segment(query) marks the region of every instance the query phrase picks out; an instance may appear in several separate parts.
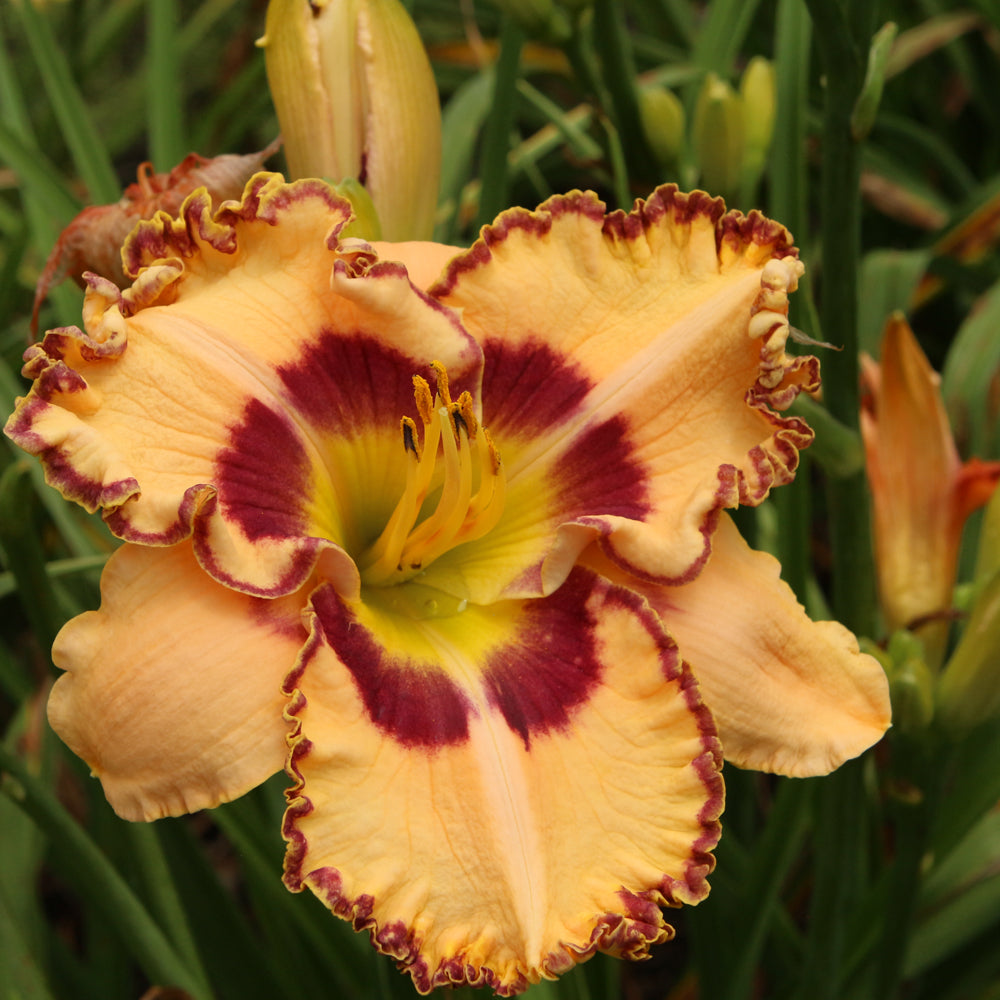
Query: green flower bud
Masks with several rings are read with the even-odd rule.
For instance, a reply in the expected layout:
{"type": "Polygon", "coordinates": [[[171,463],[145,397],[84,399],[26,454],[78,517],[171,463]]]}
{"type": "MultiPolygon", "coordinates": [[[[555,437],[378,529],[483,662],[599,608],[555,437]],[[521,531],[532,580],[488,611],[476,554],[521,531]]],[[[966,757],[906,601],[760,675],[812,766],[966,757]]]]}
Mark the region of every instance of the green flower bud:
{"type": "Polygon", "coordinates": [[[860,142],[868,135],[874,123],[882,95],[890,51],[898,31],[897,24],[888,22],[873,36],[869,51],[865,79],[851,116],[851,129],[854,139],[860,142]]]}
{"type": "Polygon", "coordinates": [[[291,177],[324,177],[336,182],[351,177],[366,185],[378,214],[384,238],[394,241],[430,238],[437,204],[441,157],[441,128],[439,98],[431,67],[413,22],[398,0],[269,0],[264,38],[257,43],[264,48],[269,85],[284,139],[285,152],[291,177]]]}
{"type": "Polygon", "coordinates": [[[710,72],[704,82],[696,103],[692,132],[692,141],[700,172],[700,183],[709,193],[731,198],[738,192],[743,160],[744,141],[744,126],[742,101],[729,84],[710,72]]]}
{"type": "Polygon", "coordinates": [[[648,143],[660,167],[673,168],[676,164],[683,149],[685,130],[685,112],[681,102],[671,90],[657,86],[641,91],[639,96],[641,120],[648,143]]]}
{"type": "Polygon", "coordinates": [[[938,714],[947,728],[954,732],[962,732],[1000,715],[1000,571],[996,571],[979,594],[961,639],[946,667],[938,686],[938,714]]]}
{"type": "Polygon", "coordinates": [[[740,94],[743,104],[744,135],[743,170],[744,188],[757,183],[764,169],[772,140],[776,107],[775,76],[773,65],[764,57],[755,56],[747,65],[740,82],[740,94]]]}

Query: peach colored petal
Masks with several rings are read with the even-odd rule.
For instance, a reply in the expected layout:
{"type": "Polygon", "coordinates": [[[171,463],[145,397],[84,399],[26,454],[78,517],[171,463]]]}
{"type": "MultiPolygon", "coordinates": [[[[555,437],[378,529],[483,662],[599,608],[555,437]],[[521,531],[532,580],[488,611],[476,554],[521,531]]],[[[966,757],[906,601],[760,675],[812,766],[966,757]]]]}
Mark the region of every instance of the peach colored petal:
{"type": "MultiPolygon", "coordinates": [[[[891,714],[886,676],[877,660],[859,652],[856,638],[838,622],[811,622],[780,575],[780,565],[770,556],[749,548],[727,515],[722,515],[712,542],[712,554],[697,579],[682,586],[638,586],[655,609],[697,677],[705,702],[715,717],[726,759],[739,766],[797,777],[826,774],[877,742],[888,728],[891,714]]],[[[589,553],[586,563],[597,564],[602,558],[589,553]]]]}
{"type": "Polygon", "coordinates": [[[151,819],[207,808],[240,796],[281,768],[288,726],[282,719],[282,680],[306,638],[300,613],[306,595],[268,601],[245,596],[218,585],[199,569],[189,543],[161,549],[126,544],[112,555],[102,577],[102,608],[72,619],[59,633],[52,652],[55,664],[66,671],[55,683],[49,701],[49,720],[58,734],[93,769],[116,813],[130,820],[151,819]]]}
{"type": "Polygon", "coordinates": [[[441,277],[447,265],[464,248],[423,241],[412,241],[392,243],[374,240],[371,245],[381,259],[398,261],[404,264],[411,280],[417,288],[427,289],[441,277]]]}
{"type": "Polygon", "coordinates": [[[399,442],[399,419],[412,402],[411,376],[437,358],[458,377],[478,366],[481,353],[449,313],[414,289],[401,265],[377,262],[371,248],[355,240],[338,245],[335,237],[351,210],[321,181],[286,184],[276,175],[259,174],[248,186],[242,204],[231,202],[213,214],[206,193],[191,195],[177,221],[161,215],[134,231],[125,258],[138,279],[124,292],[92,276],[84,310],[86,333],[73,327],[54,331],[26,354],[25,373],[36,381],[6,426],[7,433],[27,451],[42,456],[49,482],[89,509],[103,508],[111,529],[126,540],[168,545],[194,533],[201,563],[221,581],[259,595],[287,593],[301,585],[322,553],[337,563],[327,571],[349,583],[352,571],[333,547],[347,540],[329,532],[336,515],[338,486],[325,451],[329,433],[349,434],[341,414],[329,412],[336,401],[351,419],[399,442]],[[251,438],[271,451],[263,474],[241,467],[233,447],[251,438]],[[235,511],[223,480],[241,477],[240,502],[247,503],[247,475],[257,476],[253,511],[235,511]],[[331,495],[333,511],[322,524],[303,505],[319,492],[331,495]],[[371,381],[384,367],[403,388],[403,396],[371,381]]]}
{"type": "Polygon", "coordinates": [[[286,881],[293,890],[307,886],[410,973],[419,992],[454,983],[490,984],[501,996],[518,993],[541,978],[553,978],[598,950],[635,958],[672,934],[659,907],[696,902],[706,894],[723,795],[713,728],[675,648],[640,598],[579,571],[553,597],[416,623],[339,601],[327,588],[315,593],[313,634],[290,681],[295,732],[290,766],[297,781],[286,817],[286,881]]]}
{"type": "Polygon", "coordinates": [[[637,465],[649,508],[639,517],[592,509],[564,518],[566,528],[543,573],[549,587],[557,585],[585,543],[597,537],[610,557],[637,575],[663,581],[688,578],[706,557],[714,512],[720,507],[759,503],[773,486],[790,480],[811,433],[802,421],[777,416],[802,388],[818,384],[816,359],[786,356],[788,294],[803,271],[786,230],[758,214],[724,213],[724,204],[700,192],[683,196],[667,185],[628,215],[617,212],[605,217],[603,204],[592,194],[575,193],[551,199],[534,212],[517,209],[504,213],[467,253],[455,259],[431,293],[457,310],[485,351],[483,419],[498,437],[522,433],[526,423],[519,410],[527,393],[507,379],[502,393],[492,393],[492,366],[518,357],[525,384],[554,357],[574,361],[579,390],[568,391],[564,380],[535,386],[536,406],[554,417],[525,441],[513,460],[504,455],[512,489],[521,475],[538,475],[537,461],[558,451],[588,460],[595,452],[594,429],[609,430],[637,465]]]}

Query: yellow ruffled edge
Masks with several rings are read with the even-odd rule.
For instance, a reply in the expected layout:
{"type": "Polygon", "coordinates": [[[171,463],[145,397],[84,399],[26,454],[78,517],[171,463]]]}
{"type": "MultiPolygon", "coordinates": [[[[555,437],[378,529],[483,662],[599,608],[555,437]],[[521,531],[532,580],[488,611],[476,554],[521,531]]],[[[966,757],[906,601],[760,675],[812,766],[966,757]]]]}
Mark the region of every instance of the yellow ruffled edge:
{"type": "Polygon", "coordinates": [[[122,253],[126,273],[136,278],[144,268],[168,259],[194,257],[205,246],[228,255],[237,250],[237,231],[239,224],[260,221],[273,225],[278,223],[282,211],[294,202],[312,198],[325,202],[332,213],[340,213],[341,218],[332,225],[327,235],[327,246],[332,249],[337,245],[340,233],[352,215],[350,202],[340,196],[323,180],[312,178],[289,182],[279,173],[259,171],[247,181],[240,199],[224,201],[215,211],[208,190],[202,186],[187,196],[176,217],[164,211],[157,212],[153,218],[140,222],[125,242],[122,253]]]}

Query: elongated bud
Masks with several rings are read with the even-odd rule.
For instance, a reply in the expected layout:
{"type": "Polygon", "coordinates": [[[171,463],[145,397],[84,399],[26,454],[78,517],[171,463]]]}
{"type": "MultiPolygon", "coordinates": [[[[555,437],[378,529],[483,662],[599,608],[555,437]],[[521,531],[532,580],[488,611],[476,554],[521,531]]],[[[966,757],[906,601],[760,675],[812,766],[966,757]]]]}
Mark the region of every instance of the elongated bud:
{"type": "Polygon", "coordinates": [[[352,177],[364,185],[371,196],[386,240],[428,239],[432,234],[441,165],[441,130],[439,98],[430,65],[415,26],[399,0],[269,0],[265,35],[258,43],[265,51],[268,80],[284,139],[286,156],[291,177],[324,177],[336,183],[352,177]]]}
{"type": "Polygon", "coordinates": [[[740,94],[743,104],[744,131],[743,172],[744,190],[757,182],[763,171],[772,142],[776,104],[774,67],[765,57],[755,56],[747,65],[740,82],[740,94]]]}
{"type": "Polygon", "coordinates": [[[865,79],[851,116],[851,129],[854,139],[859,142],[867,136],[874,124],[883,90],[890,52],[898,31],[897,24],[888,22],[873,36],[869,51],[865,79]]]}
{"type": "Polygon", "coordinates": [[[1000,646],[1000,572],[997,572],[979,594],[962,637],[943,674],[938,687],[938,714],[947,728],[955,732],[963,732],[989,719],[1000,716],[1000,662],[997,657],[1000,646]]]}
{"type": "Polygon", "coordinates": [[[731,197],[738,191],[743,159],[744,139],[744,126],[742,101],[729,84],[709,72],[699,94],[694,114],[692,140],[700,171],[700,184],[710,193],[731,197]]]}
{"type": "Polygon", "coordinates": [[[675,166],[683,149],[685,128],[685,113],[682,103],[673,92],[663,87],[652,87],[640,92],[640,110],[642,123],[649,145],[661,167],[668,168],[675,166]]]}
{"type": "Polygon", "coordinates": [[[938,695],[941,716],[950,729],[961,731],[1000,714],[1000,490],[995,490],[986,510],[980,535],[973,588],[974,601],[969,619],[961,639],[940,681],[938,695]]]}

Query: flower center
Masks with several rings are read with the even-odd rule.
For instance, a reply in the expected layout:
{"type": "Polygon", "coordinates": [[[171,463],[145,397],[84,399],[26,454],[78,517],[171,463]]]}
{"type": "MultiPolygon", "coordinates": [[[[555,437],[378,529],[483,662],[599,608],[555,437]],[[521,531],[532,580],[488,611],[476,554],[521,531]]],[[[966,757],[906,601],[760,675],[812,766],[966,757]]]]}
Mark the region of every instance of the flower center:
{"type": "Polygon", "coordinates": [[[438,382],[433,398],[428,382],[420,376],[413,376],[415,405],[423,428],[419,436],[416,422],[406,415],[401,419],[402,443],[407,464],[405,488],[382,533],[357,560],[364,585],[382,587],[411,580],[442,554],[456,546],[482,537],[496,525],[503,511],[506,482],[499,455],[489,435],[475,417],[472,395],[465,391],[455,401],[451,401],[447,371],[439,361],[431,363],[438,382]],[[441,491],[432,509],[422,517],[426,500],[436,489],[441,491]]]}

